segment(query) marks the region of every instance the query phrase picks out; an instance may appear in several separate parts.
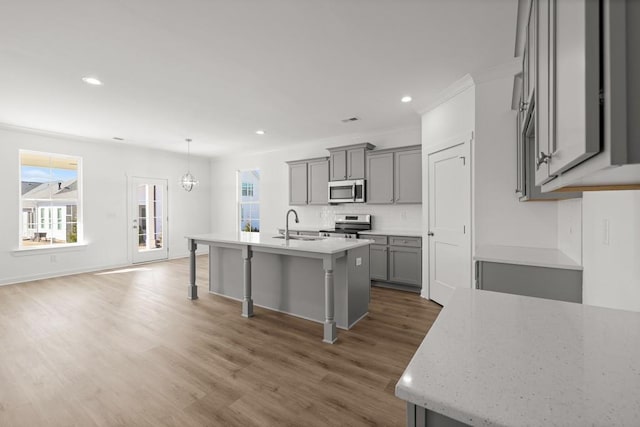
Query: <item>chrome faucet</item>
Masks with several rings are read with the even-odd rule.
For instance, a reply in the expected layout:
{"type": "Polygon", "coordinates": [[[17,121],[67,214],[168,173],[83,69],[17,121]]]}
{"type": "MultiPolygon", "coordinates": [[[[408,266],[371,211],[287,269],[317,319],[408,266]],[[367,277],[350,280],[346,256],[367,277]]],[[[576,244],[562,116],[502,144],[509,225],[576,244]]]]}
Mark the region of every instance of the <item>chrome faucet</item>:
{"type": "Polygon", "coordinates": [[[293,212],[295,216],[295,223],[299,223],[298,215],[296,211],[293,209],[291,209],[287,211],[286,217],[286,221],[284,237],[285,241],[289,241],[289,214],[293,212]]]}

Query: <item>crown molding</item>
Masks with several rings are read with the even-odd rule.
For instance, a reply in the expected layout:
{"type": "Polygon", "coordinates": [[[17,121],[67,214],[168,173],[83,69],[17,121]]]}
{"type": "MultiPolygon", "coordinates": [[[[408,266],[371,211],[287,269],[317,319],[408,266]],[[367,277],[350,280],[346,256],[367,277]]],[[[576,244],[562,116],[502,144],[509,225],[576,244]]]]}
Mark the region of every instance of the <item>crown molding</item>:
{"type": "Polygon", "coordinates": [[[420,116],[430,111],[468,89],[474,86],[474,80],[470,74],[466,74],[461,78],[456,81],[450,85],[439,94],[434,101],[425,108],[417,111],[420,116]]]}

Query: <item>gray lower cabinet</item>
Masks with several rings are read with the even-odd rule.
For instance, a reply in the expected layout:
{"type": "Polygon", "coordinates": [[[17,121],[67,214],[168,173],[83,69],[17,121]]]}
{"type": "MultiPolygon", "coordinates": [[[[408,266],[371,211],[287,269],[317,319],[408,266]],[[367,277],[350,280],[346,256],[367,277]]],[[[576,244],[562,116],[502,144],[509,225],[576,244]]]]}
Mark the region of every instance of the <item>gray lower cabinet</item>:
{"type": "Polygon", "coordinates": [[[417,248],[394,246],[390,246],[389,251],[389,281],[396,282],[416,286],[421,286],[421,249],[417,248]]]}
{"type": "Polygon", "coordinates": [[[287,162],[289,169],[289,205],[324,205],[328,204],[328,190],[329,168],[328,157],[319,158],[287,162]]]}
{"type": "Polygon", "coordinates": [[[407,402],[407,427],[458,427],[469,426],[469,425],[453,419],[439,413],[427,409],[421,406],[407,402]]]}
{"type": "Polygon", "coordinates": [[[386,245],[370,245],[370,275],[372,280],[376,280],[385,281],[389,280],[388,273],[388,249],[386,245]]]}
{"type": "Polygon", "coordinates": [[[582,270],[543,267],[482,261],[476,261],[476,287],[479,289],[535,297],[578,303],[582,303],[582,270]]]}
{"type": "Polygon", "coordinates": [[[359,236],[375,241],[370,247],[370,271],[371,279],[376,285],[401,289],[416,292],[420,292],[422,284],[422,260],[421,237],[386,236],[382,235],[359,236]]]}

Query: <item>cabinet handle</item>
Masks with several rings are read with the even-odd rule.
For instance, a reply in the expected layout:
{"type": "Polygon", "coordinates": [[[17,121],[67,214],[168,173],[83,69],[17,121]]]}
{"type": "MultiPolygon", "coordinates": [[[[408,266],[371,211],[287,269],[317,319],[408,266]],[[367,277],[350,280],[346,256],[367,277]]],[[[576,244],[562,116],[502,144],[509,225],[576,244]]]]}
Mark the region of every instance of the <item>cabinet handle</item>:
{"type": "Polygon", "coordinates": [[[434,233],[432,232],[428,232],[427,235],[430,236],[434,236],[434,233]]]}
{"type": "Polygon", "coordinates": [[[536,159],[536,170],[540,170],[539,169],[542,164],[548,164],[552,156],[551,154],[547,154],[541,151],[536,159]]]}

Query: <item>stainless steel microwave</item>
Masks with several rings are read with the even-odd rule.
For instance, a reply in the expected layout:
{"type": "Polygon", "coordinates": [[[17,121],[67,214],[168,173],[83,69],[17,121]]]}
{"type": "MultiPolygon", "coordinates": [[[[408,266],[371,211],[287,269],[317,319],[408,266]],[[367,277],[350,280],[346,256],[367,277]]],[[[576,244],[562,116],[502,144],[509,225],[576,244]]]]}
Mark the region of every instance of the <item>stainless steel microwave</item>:
{"type": "Polygon", "coordinates": [[[334,181],[328,183],[328,198],[329,203],[364,203],[366,200],[366,187],[364,179],[356,180],[334,181]]]}

